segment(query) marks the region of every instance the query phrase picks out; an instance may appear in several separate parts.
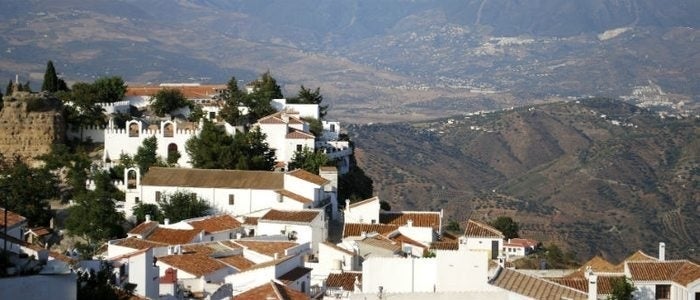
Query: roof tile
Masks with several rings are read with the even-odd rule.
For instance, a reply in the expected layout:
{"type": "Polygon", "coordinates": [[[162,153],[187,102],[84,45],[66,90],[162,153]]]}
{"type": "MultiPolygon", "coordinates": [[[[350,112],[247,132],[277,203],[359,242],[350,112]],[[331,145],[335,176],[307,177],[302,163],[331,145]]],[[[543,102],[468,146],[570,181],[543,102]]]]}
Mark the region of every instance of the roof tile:
{"type": "Polygon", "coordinates": [[[241,223],[233,217],[229,215],[221,215],[217,216],[212,216],[197,220],[188,222],[194,229],[206,231],[204,232],[208,233],[212,233],[226,230],[230,230],[235,229],[241,227],[241,223]]]}
{"type": "Polygon", "coordinates": [[[329,274],[326,280],[326,286],[330,288],[338,288],[347,291],[354,291],[355,280],[356,281],[361,284],[362,280],[362,272],[345,272],[343,273],[333,273],[329,274]]]}
{"type": "Polygon", "coordinates": [[[299,222],[308,223],[314,221],[320,213],[320,211],[311,210],[293,211],[286,211],[271,209],[266,214],[261,217],[259,221],[276,221],[299,222]]]}
{"type": "Polygon", "coordinates": [[[330,182],[326,179],[315,174],[314,174],[302,169],[297,169],[286,173],[288,174],[295,177],[315,184],[320,186],[328,183],[330,182]]]}
{"type": "Polygon", "coordinates": [[[431,227],[436,230],[439,230],[440,226],[440,212],[381,212],[379,218],[379,222],[383,224],[391,224],[401,226],[407,225],[408,221],[411,220],[414,227],[431,227]]]}
{"type": "Polygon", "coordinates": [[[389,224],[375,224],[353,223],[345,223],[343,230],[343,237],[353,236],[357,237],[361,236],[362,232],[369,233],[375,232],[382,235],[385,235],[399,229],[397,225],[389,224]]]}
{"type": "Polygon", "coordinates": [[[305,300],[310,298],[306,294],[292,289],[282,284],[272,281],[271,282],[251,289],[233,297],[233,299],[240,300],[257,300],[261,299],[276,300],[305,300]]]}
{"type": "Polygon", "coordinates": [[[26,221],[25,217],[10,210],[7,210],[7,219],[5,219],[5,210],[4,208],[0,208],[0,226],[4,227],[7,222],[7,227],[10,228],[20,224],[21,223],[26,221]]]}
{"type": "Polygon", "coordinates": [[[500,269],[495,277],[489,283],[493,285],[530,298],[546,300],[553,299],[559,300],[565,297],[569,299],[578,299],[582,300],[587,299],[587,294],[578,290],[543,279],[521,273],[517,271],[509,269],[500,269]]]}
{"type": "Polygon", "coordinates": [[[469,219],[465,231],[465,237],[492,238],[498,238],[503,239],[504,235],[498,230],[486,224],[476,221],[469,219]]]}
{"type": "Polygon", "coordinates": [[[173,168],[151,167],[142,180],[142,185],[186,187],[234,188],[268,189],[273,190],[284,189],[284,184],[283,173],[267,171],[229,170],[197,169],[173,168]]]}

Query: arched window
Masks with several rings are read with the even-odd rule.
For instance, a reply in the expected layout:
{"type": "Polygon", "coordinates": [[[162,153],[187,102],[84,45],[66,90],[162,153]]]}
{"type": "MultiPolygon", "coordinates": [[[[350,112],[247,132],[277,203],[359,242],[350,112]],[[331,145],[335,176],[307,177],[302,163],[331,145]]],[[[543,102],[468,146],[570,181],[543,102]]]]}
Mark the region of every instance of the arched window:
{"type": "Polygon", "coordinates": [[[129,137],[139,137],[139,125],[136,123],[130,123],[129,126],[129,137]]]}
{"type": "Polygon", "coordinates": [[[127,189],[134,189],[136,188],[136,184],[137,178],[136,170],[132,169],[127,172],[127,189]]]}
{"type": "Polygon", "coordinates": [[[167,159],[166,159],[169,164],[177,164],[177,161],[180,159],[181,155],[178,150],[178,146],[174,143],[170,143],[167,148],[167,159]]]}
{"type": "Polygon", "coordinates": [[[164,127],[163,137],[173,137],[174,135],[174,127],[173,123],[166,123],[164,127]]]}

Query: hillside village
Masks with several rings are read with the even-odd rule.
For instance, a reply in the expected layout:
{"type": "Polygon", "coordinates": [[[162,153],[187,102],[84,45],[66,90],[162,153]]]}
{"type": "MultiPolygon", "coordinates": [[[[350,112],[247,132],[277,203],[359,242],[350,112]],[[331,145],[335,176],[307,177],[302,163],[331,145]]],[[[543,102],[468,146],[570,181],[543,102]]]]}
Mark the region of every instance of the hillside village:
{"type": "MultiPolygon", "coordinates": [[[[221,95],[228,88],[224,85],[163,84],[155,86],[128,86],[123,100],[100,104],[108,121],[106,125],[64,129],[68,139],[103,144],[100,155],[90,168],[108,170],[120,164],[121,158],[137,155],[147,139],[156,137],[158,157],[167,158],[179,153],[169,166],[151,165],[146,172],[137,166],[126,167],[110,185],[124,195],[123,201],[115,201],[116,210],[135,225],[121,238],[112,239],[98,246],[93,256],[87,258],[74,250],[57,252],[46,239],[53,227],[33,227],[26,216],[4,209],[0,217],[6,229],[1,234],[7,264],[0,282],[0,299],[80,299],[80,289],[103,277],[125,299],[589,299],[608,299],[620,285],[632,284],[634,299],[700,299],[700,265],[689,260],[667,258],[665,244],[660,241],[658,251],[653,255],[638,251],[620,262],[610,262],[597,255],[575,269],[550,269],[545,265],[536,270],[515,268],[515,262],[539,250],[541,242],[525,238],[507,238],[503,232],[480,220],[468,219],[448,231],[444,211],[396,211],[386,207],[378,196],[350,200],[340,197],[341,177],[351,171],[353,160],[352,143],[343,137],[340,122],[322,120],[322,105],[289,103],[286,99],[272,99],[270,103],[275,111],[256,119],[248,126],[221,122],[221,95]],[[252,130],[259,130],[274,153],[274,167],[270,170],[240,170],[195,168],[186,148],[189,140],[200,135],[210,123],[216,123],[231,137],[252,130]],[[141,216],[135,213],[140,206],[158,204],[180,192],[208,203],[207,215],[173,221],[147,213],[141,216]],[[203,112],[201,120],[193,122],[187,119],[196,109],[183,106],[164,117],[151,116],[118,121],[114,115],[128,113],[131,109],[147,110],[155,94],[164,89],[176,89],[203,112]],[[292,167],[296,156],[305,150],[324,154],[330,163],[313,170],[292,167]],[[320,120],[321,132],[312,133],[309,119],[320,120]]],[[[23,101],[32,93],[17,91],[4,97],[4,108],[23,101]]],[[[85,180],[86,189],[99,191],[101,183],[95,179],[85,180]]],[[[249,114],[249,107],[236,107],[241,116],[249,114]]],[[[255,91],[255,85],[245,85],[247,94],[255,91]]]]}

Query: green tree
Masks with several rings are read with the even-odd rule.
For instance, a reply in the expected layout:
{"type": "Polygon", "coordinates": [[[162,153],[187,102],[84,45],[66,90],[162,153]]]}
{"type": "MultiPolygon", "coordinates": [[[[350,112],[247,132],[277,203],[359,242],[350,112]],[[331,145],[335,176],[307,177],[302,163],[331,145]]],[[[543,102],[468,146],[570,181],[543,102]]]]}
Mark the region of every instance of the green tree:
{"type": "Polygon", "coordinates": [[[150,103],[151,108],[158,116],[162,117],[166,114],[170,113],[175,110],[189,105],[189,102],[181,91],[176,89],[166,89],[168,88],[158,91],[155,96],[151,98],[150,103]]]}
{"type": "Polygon", "coordinates": [[[190,112],[189,116],[187,117],[188,121],[193,122],[197,122],[201,119],[204,118],[204,112],[201,106],[195,104],[191,102],[189,102],[190,112]]]}
{"type": "Polygon", "coordinates": [[[198,197],[195,193],[191,193],[186,191],[178,191],[172,194],[164,194],[161,198],[156,200],[163,214],[163,218],[167,218],[174,223],[186,219],[204,216],[206,216],[211,208],[206,201],[198,197]]]}
{"type": "Polygon", "coordinates": [[[233,138],[229,135],[221,128],[212,123],[211,121],[205,120],[201,131],[198,136],[194,136],[186,142],[186,150],[190,158],[190,162],[195,168],[216,169],[234,169],[237,160],[232,149],[233,142],[233,138]]]}
{"type": "Polygon", "coordinates": [[[235,136],[240,136],[244,139],[234,139],[234,141],[241,150],[242,158],[239,158],[239,163],[245,160],[245,166],[238,167],[237,169],[256,170],[273,170],[275,163],[275,151],[269,147],[269,144],[267,143],[265,134],[260,131],[258,127],[243,134],[238,134],[235,136]]]}
{"type": "Polygon", "coordinates": [[[384,211],[391,211],[391,206],[389,202],[382,200],[380,202],[380,209],[384,211]]]}
{"type": "Polygon", "coordinates": [[[288,100],[289,103],[308,104],[315,104],[319,105],[319,115],[320,119],[323,119],[327,113],[328,105],[321,105],[322,101],[323,101],[323,97],[320,92],[320,88],[316,88],[315,90],[308,89],[301,85],[300,89],[296,97],[292,98],[288,100]]]}
{"type": "Polygon", "coordinates": [[[5,91],[5,95],[9,95],[8,96],[12,95],[13,91],[13,81],[11,80],[9,80],[8,85],[6,87],[5,91]]]}
{"type": "Polygon", "coordinates": [[[119,238],[124,235],[124,231],[121,225],[125,222],[122,214],[117,212],[115,206],[114,199],[111,192],[102,190],[98,187],[93,191],[87,191],[79,194],[74,197],[74,205],[68,209],[68,216],[65,222],[65,226],[71,235],[80,237],[85,241],[78,244],[84,257],[91,257],[96,253],[98,248],[106,241],[110,239],[119,238]]]}
{"type": "Polygon", "coordinates": [[[133,159],[135,163],[139,168],[141,173],[145,174],[151,166],[158,164],[159,160],[156,152],[157,150],[157,140],[156,136],[152,136],[143,140],[142,144],[137,149],[137,153],[135,154],[133,159]]]}
{"type": "Polygon", "coordinates": [[[319,119],[313,118],[307,117],[309,118],[301,118],[308,123],[309,123],[309,131],[317,138],[321,136],[323,132],[323,125],[321,121],[319,119]]]}
{"type": "Polygon", "coordinates": [[[461,233],[461,228],[459,222],[452,220],[451,219],[445,227],[445,231],[446,230],[453,233],[461,233]]]}
{"type": "Polygon", "coordinates": [[[244,103],[249,109],[249,122],[253,122],[262,117],[266,116],[275,112],[275,111],[271,104],[271,99],[279,99],[284,97],[279,86],[276,81],[271,75],[269,71],[263,73],[260,78],[253,82],[253,92],[244,98],[244,103]]]}
{"type": "Polygon", "coordinates": [[[232,77],[227,84],[227,89],[223,92],[221,96],[224,104],[220,112],[222,119],[233,126],[244,125],[245,121],[238,107],[244,103],[246,95],[238,87],[236,78],[232,77]]]}
{"type": "Polygon", "coordinates": [[[54,92],[58,91],[59,87],[58,77],[52,61],[48,60],[46,70],[44,75],[44,79],[41,90],[43,91],[54,92]]]}
{"type": "Polygon", "coordinates": [[[519,237],[518,230],[519,232],[519,225],[510,217],[505,216],[501,216],[489,224],[502,232],[507,239],[515,238],[519,237]]]}
{"type": "Polygon", "coordinates": [[[123,99],[127,89],[127,87],[122,78],[118,76],[111,76],[109,77],[103,77],[99,78],[92,84],[95,90],[96,96],[96,102],[112,103],[115,102],[120,101],[123,99]]]}
{"type": "Polygon", "coordinates": [[[135,223],[139,224],[145,221],[145,216],[150,214],[151,220],[161,222],[163,221],[163,213],[160,209],[158,205],[154,204],[149,204],[141,202],[132,208],[133,214],[136,218],[137,222],[135,223]]]}
{"type": "Polygon", "coordinates": [[[0,187],[5,200],[4,207],[26,217],[30,226],[47,225],[52,216],[49,200],[56,195],[57,185],[57,178],[46,168],[32,168],[17,157],[8,163],[3,160],[2,167],[0,171],[0,187]]]}
{"type": "Polygon", "coordinates": [[[613,278],[611,283],[612,287],[612,293],[608,296],[607,300],[629,300],[633,299],[633,294],[636,289],[632,283],[628,278],[624,277],[620,277],[616,278],[613,278]]]}
{"type": "Polygon", "coordinates": [[[110,283],[113,275],[113,268],[111,264],[107,262],[103,262],[99,271],[77,271],[77,300],[90,300],[94,299],[109,300],[125,300],[132,299],[133,293],[136,285],[129,283],[125,284],[120,291],[110,283]]]}
{"type": "Polygon", "coordinates": [[[304,147],[301,151],[295,151],[293,154],[292,160],[289,164],[289,170],[299,169],[303,169],[307,171],[315,174],[319,174],[319,167],[326,165],[329,161],[327,155],[319,151],[311,151],[308,147],[304,147]]]}
{"type": "Polygon", "coordinates": [[[74,127],[80,129],[81,141],[83,128],[90,126],[102,126],[106,124],[106,121],[103,114],[103,108],[97,105],[98,99],[96,88],[91,84],[79,82],[73,85],[71,91],[59,93],[56,95],[65,103],[72,103],[64,106],[67,123],[74,127]]]}

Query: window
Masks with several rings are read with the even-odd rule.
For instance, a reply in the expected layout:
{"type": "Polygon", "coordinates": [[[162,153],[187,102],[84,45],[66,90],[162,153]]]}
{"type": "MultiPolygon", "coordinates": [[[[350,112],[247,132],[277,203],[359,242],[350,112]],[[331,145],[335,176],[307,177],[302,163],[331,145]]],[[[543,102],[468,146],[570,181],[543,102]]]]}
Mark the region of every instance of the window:
{"type": "Polygon", "coordinates": [[[235,195],[233,194],[229,194],[228,200],[229,204],[230,205],[234,205],[235,201],[235,195]]]}
{"type": "Polygon", "coordinates": [[[656,285],[655,298],[656,299],[670,299],[670,285],[656,285]]]}
{"type": "Polygon", "coordinates": [[[330,126],[330,130],[331,132],[335,132],[335,124],[331,124],[330,126]]]}
{"type": "Polygon", "coordinates": [[[139,197],[135,197],[135,202],[138,203],[140,202],[140,198],[139,197]]]}
{"type": "Polygon", "coordinates": [[[156,201],[160,201],[161,200],[161,196],[162,196],[160,191],[156,191],[155,194],[155,199],[156,201]]]}
{"type": "Polygon", "coordinates": [[[296,146],[296,150],[297,152],[301,152],[303,149],[301,144],[297,144],[296,146]]]}

